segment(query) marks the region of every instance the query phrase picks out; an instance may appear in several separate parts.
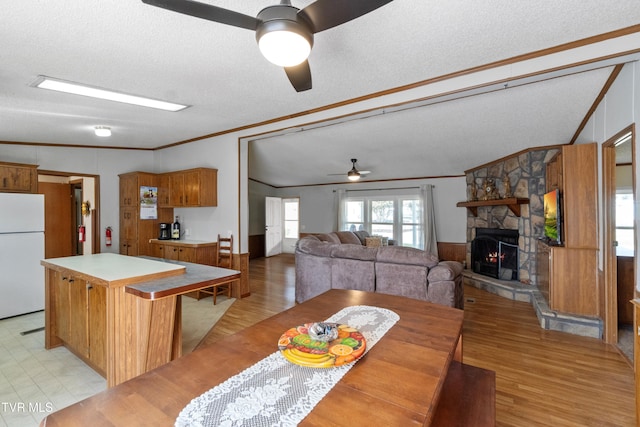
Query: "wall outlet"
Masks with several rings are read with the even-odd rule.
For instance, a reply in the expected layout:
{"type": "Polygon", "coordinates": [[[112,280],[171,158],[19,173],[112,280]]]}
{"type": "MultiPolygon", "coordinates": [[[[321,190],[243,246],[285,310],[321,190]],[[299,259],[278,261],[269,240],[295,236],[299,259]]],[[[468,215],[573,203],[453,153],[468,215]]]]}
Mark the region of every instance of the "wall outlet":
{"type": "Polygon", "coordinates": [[[185,228],[185,236],[190,236],[191,234],[191,230],[187,228],[186,230],[185,228]]]}

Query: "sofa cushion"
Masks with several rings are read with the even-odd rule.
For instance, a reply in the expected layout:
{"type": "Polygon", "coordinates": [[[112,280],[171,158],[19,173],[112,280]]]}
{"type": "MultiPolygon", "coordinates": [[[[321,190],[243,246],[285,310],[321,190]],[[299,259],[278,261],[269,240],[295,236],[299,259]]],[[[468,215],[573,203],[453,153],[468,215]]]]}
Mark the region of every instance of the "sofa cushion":
{"type": "Polygon", "coordinates": [[[319,234],[315,235],[318,239],[324,242],[335,243],[341,243],[338,237],[335,233],[321,233],[323,234],[319,234]]]}
{"type": "Polygon", "coordinates": [[[438,264],[438,258],[432,254],[419,249],[409,247],[397,246],[385,246],[378,248],[376,259],[377,262],[400,264],[404,264],[424,266],[431,268],[438,264]]]}
{"type": "Polygon", "coordinates": [[[331,257],[335,258],[339,258],[352,259],[366,261],[375,261],[378,248],[366,247],[360,245],[348,244],[344,244],[340,245],[332,245],[331,257]]]}
{"type": "MultiPolygon", "coordinates": [[[[298,251],[295,258],[295,274],[296,278],[295,297],[296,302],[301,303],[331,289],[331,280],[332,258],[325,256],[318,256],[302,253],[298,251]]],[[[326,246],[330,246],[330,244],[319,242],[326,246]]]]}
{"type": "Polygon", "coordinates": [[[338,245],[333,244],[323,241],[318,240],[315,236],[308,236],[301,239],[297,241],[297,250],[303,253],[319,256],[330,257],[332,248],[338,245]]]}
{"type": "Polygon", "coordinates": [[[361,244],[365,246],[366,238],[371,236],[369,234],[367,231],[363,230],[359,230],[359,231],[352,232],[359,238],[361,244]]]}
{"type": "MultiPolygon", "coordinates": [[[[331,273],[331,288],[336,289],[350,289],[371,292],[375,292],[375,264],[373,260],[369,261],[365,261],[360,259],[338,258],[332,258],[331,273]]],[[[352,245],[342,245],[345,246],[354,246],[352,245]]]]}
{"type": "Polygon", "coordinates": [[[347,244],[351,244],[362,245],[362,243],[358,237],[353,232],[347,231],[340,231],[333,233],[337,236],[340,242],[340,243],[347,244]]]}
{"type": "Polygon", "coordinates": [[[375,288],[376,292],[387,294],[396,295],[422,300],[427,300],[427,266],[386,263],[377,262],[375,265],[375,279],[376,283],[375,288]]]}
{"type": "Polygon", "coordinates": [[[429,282],[448,281],[454,280],[458,276],[460,275],[463,269],[461,263],[454,261],[442,261],[437,265],[430,269],[428,276],[429,282]]]}

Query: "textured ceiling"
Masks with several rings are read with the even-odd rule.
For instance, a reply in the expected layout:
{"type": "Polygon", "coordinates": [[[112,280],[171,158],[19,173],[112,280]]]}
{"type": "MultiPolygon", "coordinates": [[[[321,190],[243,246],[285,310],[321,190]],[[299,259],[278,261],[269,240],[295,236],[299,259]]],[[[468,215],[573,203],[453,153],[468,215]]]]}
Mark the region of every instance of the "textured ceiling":
{"type": "MultiPolygon", "coordinates": [[[[313,90],[296,94],[281,69],[268,63],[259,53],[253,32],[166,11],[132,0],[67,0],[63,3],[25,0],[4,3],[0,20],[0,141],[143,148],[157,147],[313,109],[467,69],[638,24],[640,13],[637,0],[564,0],[560,2],[494,0],[482,2],[397,0],[363,17],[316,35],[310,61],[313,77],[313,90]],[[191,105],[177,114],[35,89],[30,86],[39,74],[191,105]],[[95,125],[112,126],[113,136],[107,140],[93,136],[91,130],[95,125]]],[[[278,186],[336,181],[325,175],[349,170],[351,157],[359,158],[359,167],[373,171],[369,179],[382,179],[453,174],[532,145],[568,143],[612,70],[608,67],[496,92],[255,142],[251,146],[251,178],[278,186]]],[[[254,16],[271,1],[208,1],[212,4],[254,16]]],[[[311,1],[293,1],[300,9],[311,1]]]]}

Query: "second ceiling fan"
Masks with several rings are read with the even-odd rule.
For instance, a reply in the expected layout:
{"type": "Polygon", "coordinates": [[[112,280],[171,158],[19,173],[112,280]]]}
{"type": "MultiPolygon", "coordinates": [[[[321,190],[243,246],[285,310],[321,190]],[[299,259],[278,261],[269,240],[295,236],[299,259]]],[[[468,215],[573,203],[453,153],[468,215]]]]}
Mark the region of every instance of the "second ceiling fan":
{"type": "Polygon", "coordinates": [[[392,1],[393,0],[319,0],[301,9],[292,6],[289,0],[282,0],[280,4],[266,7],[255,17],[215,6],[190,0],[142,0],[144,3],[188,15],[224,24],[255,31],[260,50],[270,62],[283,67],[291,83],[297,92],[309,90],[312,86],[311,72],[307,59],[314,41],[314,34],[342,24],[366,14],[392,1]]]}
{"type": "MultiPolygon", "coordinates": [[[[347,172],[347,178],[351,181],[355,181],[359,180],[362,176],[367,175],[371,173],[371,171],[365,170],[358,170],[356,167],[357,159],[351,159],[352,164],[352,168],[347,172]]],[[[329,174],[329,176],[337,176],[344,175],[344,173],[339,173],[341,174],[329,174]]]]}

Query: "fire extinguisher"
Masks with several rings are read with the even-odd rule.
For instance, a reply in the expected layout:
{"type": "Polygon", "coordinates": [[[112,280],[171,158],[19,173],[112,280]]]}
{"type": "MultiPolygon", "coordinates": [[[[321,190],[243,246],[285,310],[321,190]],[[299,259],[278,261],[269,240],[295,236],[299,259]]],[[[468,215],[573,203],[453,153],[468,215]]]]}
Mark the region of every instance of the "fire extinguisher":
{"type": "Polygon", "coordinates": [[[111,227],[107,227],[106,230],[106,246],[111,246],[112,244],[112,229],[111,227]]]}
{"type": "Polygon", "coordinates": [[[81,242],[85,242],[86,235],[85,230],[85,226],[83,225],[79,225],[78,230],[78,241],[81,242]]]}

